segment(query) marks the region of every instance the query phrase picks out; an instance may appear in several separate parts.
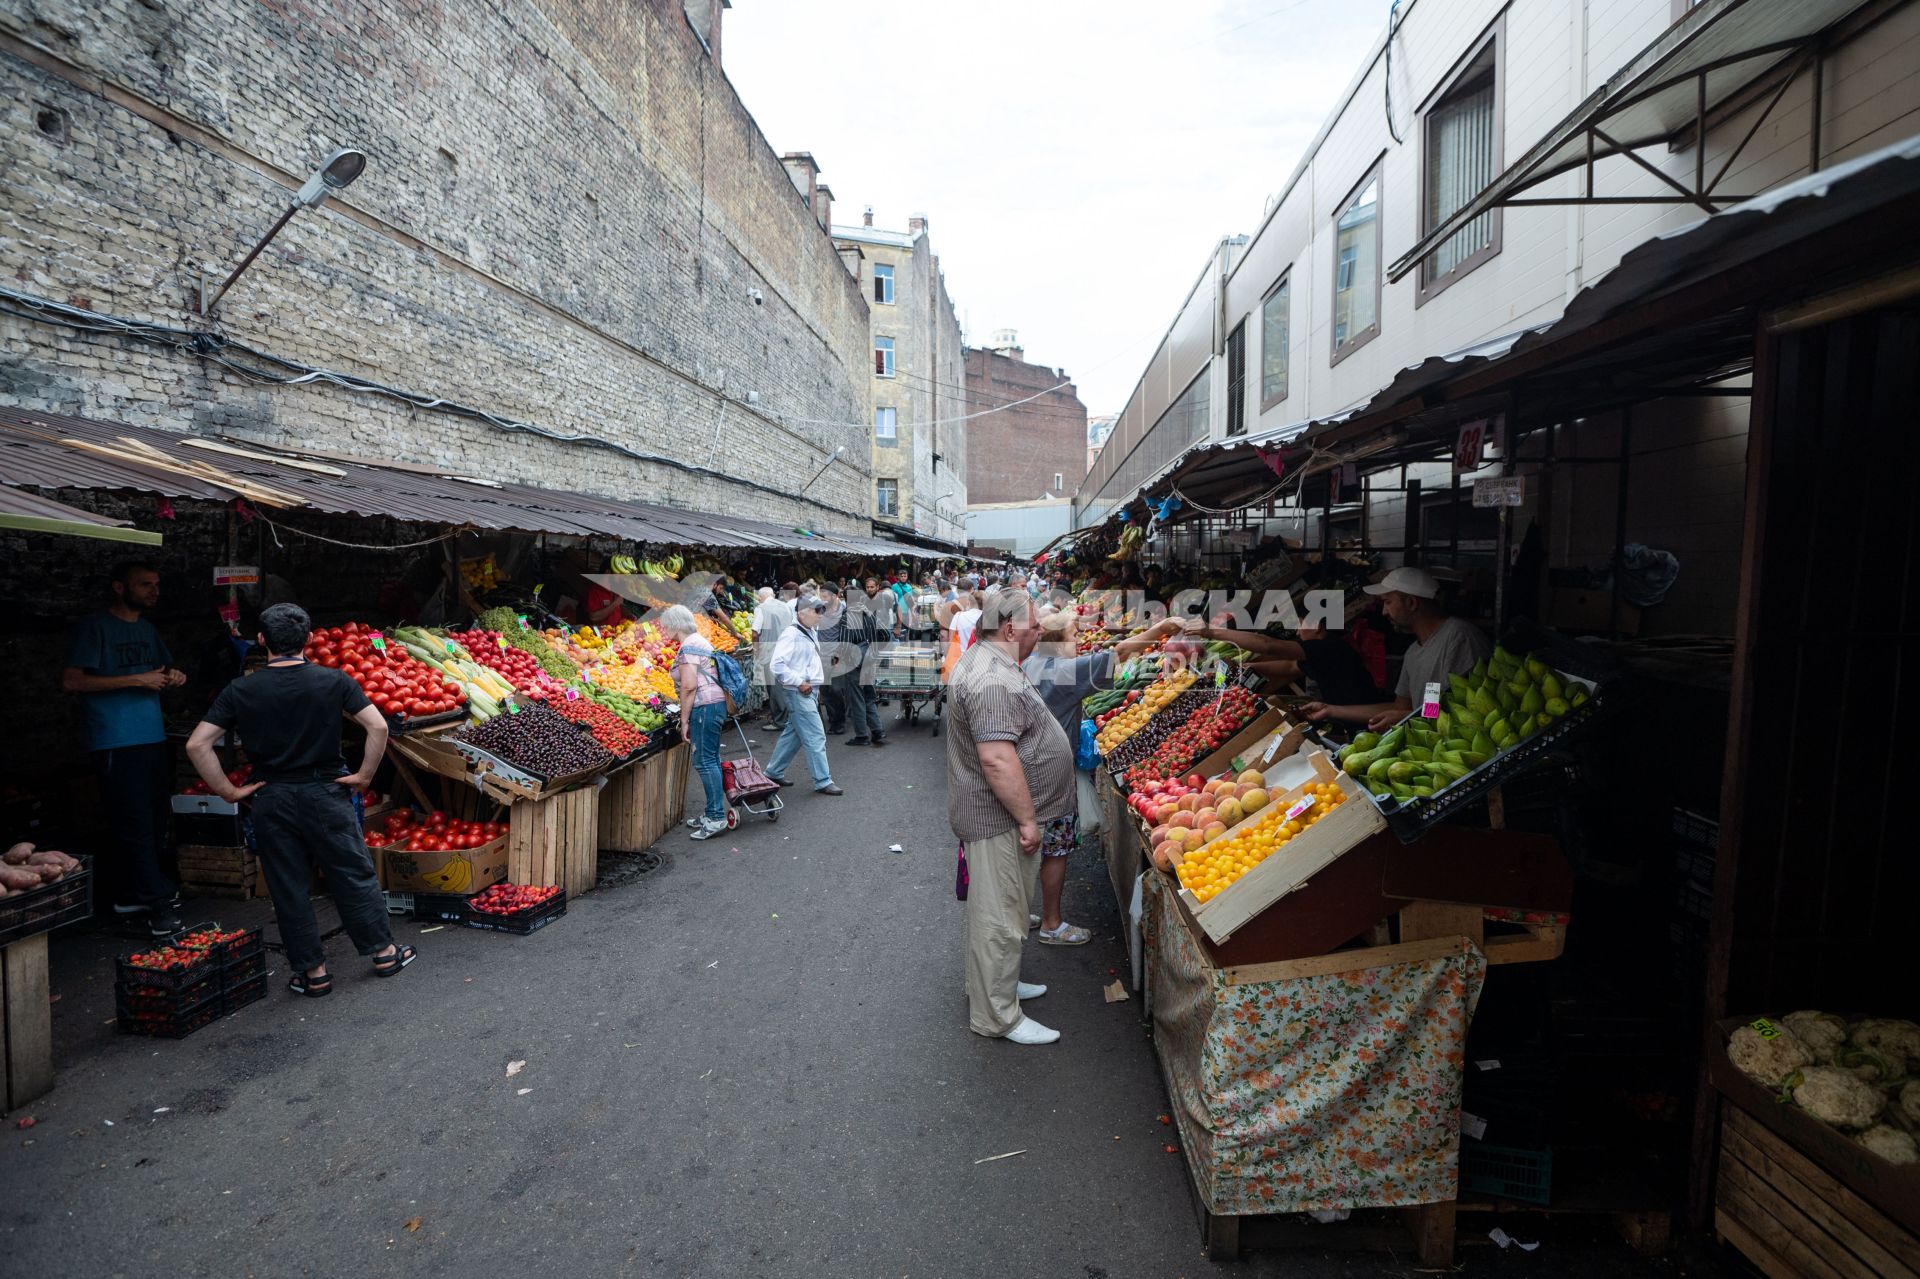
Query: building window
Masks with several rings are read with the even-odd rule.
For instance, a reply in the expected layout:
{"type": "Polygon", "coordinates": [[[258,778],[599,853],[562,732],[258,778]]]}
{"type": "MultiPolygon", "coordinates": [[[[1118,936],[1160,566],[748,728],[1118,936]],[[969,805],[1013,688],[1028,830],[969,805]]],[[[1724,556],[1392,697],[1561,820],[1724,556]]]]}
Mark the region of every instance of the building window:
{"type": "Polygon", "coordinates": [[[1064,490],[1064,477],[1063,473],[1055,473],[1053,479],[1053,483],[1052,487],[1057,496],[1059,490],[1064,490]]]}
{"type": "Polygon", "coordinates": [[[1278,285],[1262,302],[1261,319],[1262,350],[1261,411],[1265,411],[1286,399],[1288,385],[1290,276],[1283,276],[1278,285]]]}
{"type": "Polygon", "coordinates": [[[875,436],[877,442],[890,445],[897,441],[897,409],[893,407],[875,407],[875,436]]]}
{"type": "Polygon", "coordinates": [[[874,268],[873,301],[880,304],[891,304],[895,303],[894,278],[893,266],[876,264],[874,268]]]}
{"type": "MultiPolygon", "coordinates": [[[[1468,52],[1435,97],[1424,118],[1422,233],[1427,233],[1479,195],[1500,171],[1502,142],[1500,88],[1498,65],[1499,25],[1495,26],[1468,52]]],[[[1499,210],[1487,210],[1439,245],[1421,264],[1418,305],[1499,252],[1501,224],[1499,210]]]]}
{"type": "Polygon", "coordinates": [[[1333,340],[1331,363],[1336,363],[1378,335],[1381,294],[1380,227],[1381,178],[1378,163],[1353,192],[1336,217],[1333,305],[1333,340]]]}
{"type": "Polygon", "coordinates": [[[1245,324],[1244,318],[1229,334],[1226,347],[1228,390],[1226,435],[1233,436],[1244,434],[1247,428],[1245,410],[1246,373],[1245,324]]]}
{"type": "Polygon", "coordinates": [[[876,376],[885,377],[893,377],[895,372],[894,357],[894,338],[875,336],[874,341],[874,359],[876,376]]]}
{"type": "Polygon", "coordinates": [[[898,483],[896,479],[885,478],[876,480],[876,514],[883,516],[898,516],[898,483]]]}

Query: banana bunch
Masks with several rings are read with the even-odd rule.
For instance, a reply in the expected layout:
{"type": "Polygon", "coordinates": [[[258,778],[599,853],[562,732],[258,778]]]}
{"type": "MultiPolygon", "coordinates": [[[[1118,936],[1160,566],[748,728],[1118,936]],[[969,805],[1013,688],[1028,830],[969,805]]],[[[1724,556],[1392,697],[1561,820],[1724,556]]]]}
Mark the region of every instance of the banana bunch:
{"type": "Polygon", "coordinates": [[[1108,558],[1115,561],[1125,561],[1137,555],[1141,545],[1145,539],[1145,530],[1137,524],[1129,524],[1121,533],[1116,551],[1108,558]]]}
{"type": "Polygon", "coordinates": [[[657,562],[649,560],[637,561],[631,555],[617,554],[609,557],[609,566],[613,572],[621,574],[634,574],[660,578],[677,579],[684,565],[683,558],[677,554],[657,562]]]}

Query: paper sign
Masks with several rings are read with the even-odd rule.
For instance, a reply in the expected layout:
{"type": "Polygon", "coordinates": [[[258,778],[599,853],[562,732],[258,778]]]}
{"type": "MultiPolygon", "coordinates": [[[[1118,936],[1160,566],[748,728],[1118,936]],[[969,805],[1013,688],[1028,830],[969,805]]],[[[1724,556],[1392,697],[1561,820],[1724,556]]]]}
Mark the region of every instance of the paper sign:
{"type": "Polygon", "coordinates": [[[1498,1070],[1501,1066],[1499,1059],[1484,1059],[1475,1062],[1476,1067],[1482,1071],[1498,1070]]]}
{"type": "Polygon", "coordinates": [[[1441,683],[1437,682],[1427,682],[1424,689],[1421,715],[1425,718],[1430,719],[1437,719],[1441,712],[1440,700],[1441,696],[1441,683]]]}
{"type": "Polygon", "coordinates": [[[566,688],[566,696],[568,700],[578,700],[580,695],[577,689],[570,687],[566,688]]]}
{"type": "Polygon", "coordinates": [[[1764,1017],[1753,1021],[1749,1024],[1761,1038],[1770,1040],[1779,1036],[1780,1030],[1764,1017]]]}
{"type": "Polygon", "coordinates": [[[1472,504],[1475,508],[1518,507],[1525,503],[1525,476],[1512,476],[1499,478],[1476,480],[1473,485],[1472,504]]]}
{"type": "Polygon", "coordinates": [[[1286,812],[1286,820],[1293,820],[1310,809],[1316,803],[1316,796],[1309,794],[1297,801],[1286,812]]]}
{"type": "Polygon", "coordinates": [[[250,565],[230,565],[228,566],[216,566],[213,571],[213,585],[220,586],[258,585],[261,578],[259,566],[250,565]]]}
{"type": "Polygon", "coordinates": [[[238,605],[231,602],[220,604],[217,611],[220,618],[230,626],[236,625],[240,618],[241,613],[238,605]]]}
{"type": "Polygon", "coordinates": [[[443,646],[448,654],[453,655],[457,655],[458,650],[456,645],[450,640],[443,640],[443,646]]]}
{"type": "Polygon", "coordinates": [[[1469,1112],[1462,1110],[1460,1114],[1461,1131],[1465,1135],[1476,1140],[1484,1139],[1487,1129],[1487,1121],[1469,1112]]]}
{"type": "Polygon", "coordinates": [[[1482,465],[1488,422],[1484,419],[1462,424],[1457,437],[1452,470],[1456,475],[1477,470],[1482,465]]]}
{"type": "Polygon", "coordinates": [[[509,646],[504,636],[496,636],[496,642],[499,649],[506,650],[509,646]]]}
{"type": "Polygon", "coordinates": [[[1263,765],[1270,764],[1273,760],[1286,736],[1284,732],[1277,733],[1270,739],[1263,756],[1263,765]]]}
{"type": "Polygon", "coordinates": [[[386,647],[386,641],[383,634],[379,632],[371,632],[369,636],[369,642],[374,649],[384,651],[386,647]]]}
{"type": "Polygon", "coordinates": [[[520,711],[520,707],[516,701],[510,701],[506,703],[506,708],[509,714],[517,715],[520,711]]]}

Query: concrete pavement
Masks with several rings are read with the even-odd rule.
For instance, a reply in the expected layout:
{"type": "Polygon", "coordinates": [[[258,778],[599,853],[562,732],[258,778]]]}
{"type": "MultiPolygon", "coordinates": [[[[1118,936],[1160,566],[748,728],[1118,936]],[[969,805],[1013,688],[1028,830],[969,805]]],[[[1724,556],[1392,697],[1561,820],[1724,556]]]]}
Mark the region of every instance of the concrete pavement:
{"type": "MultiPolygon", "coordinates": [[[[1180,1158],[1164,1151],[1166,1101],[1135,1001],[1107,1005],[1100,990],[1126,962],[1104,873],[1093,856],[1076,858],[1066,914],[1097,934],[1086,948],[1030,948],[1025,974],[1052,987],[1032,1011],[1065,1038],[1042,1049],[981,1040],[965,1030],[962,908],[953,900],[954,841],[945,824],[943,740],[901,729],[884,750],[831,747],[843,799],[808,794],[801,764],[779,823],[749,817],[733,836],[697,843],[670,833],[659,870],[572,902],[566,917],[528,939],[396,921],[422,958],[395,981],[374,981],[342,937],[329,944],[337,990],[319,1002],[290,996],[279,956],[269,998],[179,1043],[119,1037],[112,1029],[112,939],[62,936],[53,945],[58,1085],[0,1145],[0,1250],[11,1273],[49,1275],[530,1274],[708,1276],[1174,1276],[1206,1273],[1180,1158]]],[[[1635,1273],[1631,1253],[1605,1245],[1526,1257],[1464,1249],[1474,1274],[1635,1273]]],[[[1226,1274],[1349,1275],[1411,1274],[1407,1256],[1261,1253],[1226,1274]]],[[[239,918],[232,904],[208,904],[188,917],[239,918]]]]}

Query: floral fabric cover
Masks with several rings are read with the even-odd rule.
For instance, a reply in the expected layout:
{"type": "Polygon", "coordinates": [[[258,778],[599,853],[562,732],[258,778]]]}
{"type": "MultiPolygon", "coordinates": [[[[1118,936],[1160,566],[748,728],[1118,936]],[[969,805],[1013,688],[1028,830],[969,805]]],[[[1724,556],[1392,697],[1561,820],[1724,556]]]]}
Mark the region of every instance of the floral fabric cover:
{"type": "Polygon", "coordinates": [[[1234,985],[1207,961],[1160,874],[1147,873],[1143,922],[1154,1029],[1186,1155],[1209,1211],[1223,1216],[1445,1202],[1457,1196],[1460,1097],[1468,1023],[1485,978],[1486,958],[1470,946],[1436,959],[1308,977],[1234,985]]]}

